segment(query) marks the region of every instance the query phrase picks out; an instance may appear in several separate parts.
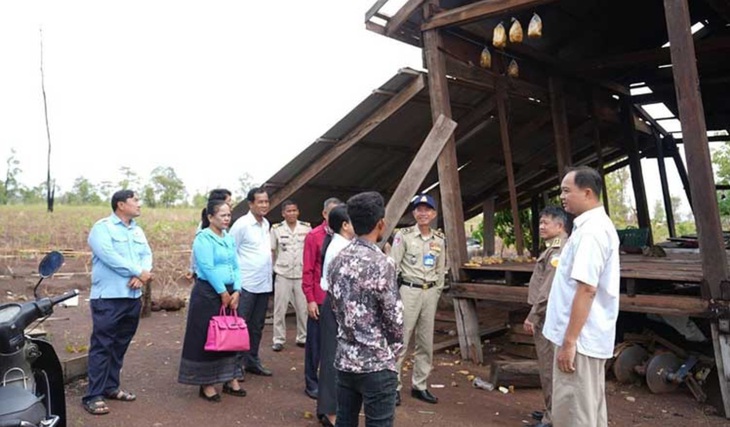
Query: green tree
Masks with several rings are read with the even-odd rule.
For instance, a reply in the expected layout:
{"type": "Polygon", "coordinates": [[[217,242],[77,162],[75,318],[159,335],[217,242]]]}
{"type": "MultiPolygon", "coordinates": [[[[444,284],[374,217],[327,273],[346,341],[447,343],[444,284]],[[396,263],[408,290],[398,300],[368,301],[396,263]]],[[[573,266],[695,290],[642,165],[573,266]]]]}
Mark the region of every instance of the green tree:
{"type": "Polygon", "coordinates": [[[76,205],[96,205],[101,204],[102,201],[94,184],[90,182],[87,178],[81,176],[76,178],[72,187],[72,190],[65,195],[65,200],[67,204],[76,205]]]}
{"type": "Polygon", "coordinates": [[[655,243],[661,242],[667,239],[669,236],[668,226],[666,222],[666,215],[662,201],[656,200],[652,212],[651,219],[652,235],[655,243]]]}
{"type": "MultiPolygon", "coordinates": [[[[100,183],[97,187],[97,192],[103,201],[110,201],[112,196],[114,192],[118,190],[115,185],[115,184],[110,181],[106,180],[100,183]]],[[[118,188],[121,189],[123,188],[118,188]]]]}
{"type": "Polygon", "coordinates": [[[171,207],[178,203],[183,201],[186,197],[185,187],[183,182],[176,174],[172,167],[166,167],[158,166],[151,173],[151,185],[157,195],[157,201],[160,206],[171,207]]]}
{"type": "Polygon", "coordinates": [[[239,200],[245,200],[250,190],[258,185],[253,180],[253,176],[247,172],[245,172],[238,178],[239,188],[238,186],[239,196],[239,200]]]}
{"type": "Polygon", "coordinates": [[[11,147],[11,153],[6,162],[6,166],[7,166],[5,179],[2,188],[2,194],[0,194],[0,203],[5,204],[16,202],[20,200],[22,187],[18,181],[18,177],[23,170],[19,167],[20,162],[17,158],[15,149],[11,147]]]}
{"type": "Polygon", "coordinates": [[[130,167],[126,166],[122,166],[119,170],[120,173],[124,178],[118,183],[119,189],[127,189],[136,190],[141,187],[139,177],[137,173],[133,171],[130,167]]]}
{"type": "Polygon", "coordinates": [[[627,188],[630,188],[630,172],[628,167],[624,167],[605,175],[605,178],[611,218],[617,229],[625,228],[629,225],[637,226],[635,210],[629,203],[627,192],[627,188]]]}
{"type": "Polygon", "coordinates": [[[203,208],[206,207],[207,203],[208,197],[206,193],[202,193],[198,192],[197,193],[193,195],[192,202],[192,206],[199,208],[203,208]]]}
{"type": "Polygon", "coordinates": [[[47,187],[47,183],[45,181],[34,187],[30,188],[25,187],[21,189],[21,199],[23,204],[39,204],[45,202],[45,195],[47,187]]]}
{"type": "Polygon", "coordinates": [[[143,189],[140,197],[145,206],[153,208],[157,207],[157,201],[154,188],[147,184],[143,189]]]}

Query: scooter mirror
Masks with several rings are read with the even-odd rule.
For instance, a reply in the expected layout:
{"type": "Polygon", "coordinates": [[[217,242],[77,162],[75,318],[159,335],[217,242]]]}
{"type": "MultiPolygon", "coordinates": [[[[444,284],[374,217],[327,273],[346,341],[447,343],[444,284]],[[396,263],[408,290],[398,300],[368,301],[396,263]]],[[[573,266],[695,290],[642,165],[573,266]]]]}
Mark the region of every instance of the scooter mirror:
{"type": "Polygon", "coordinates": [[[44,256],[39,265],[39,274],[42,278],[46,278],[52,275],[60,269],[64,262],[64,256],[60,252],[56,251],[52,251],[44,256]]]}

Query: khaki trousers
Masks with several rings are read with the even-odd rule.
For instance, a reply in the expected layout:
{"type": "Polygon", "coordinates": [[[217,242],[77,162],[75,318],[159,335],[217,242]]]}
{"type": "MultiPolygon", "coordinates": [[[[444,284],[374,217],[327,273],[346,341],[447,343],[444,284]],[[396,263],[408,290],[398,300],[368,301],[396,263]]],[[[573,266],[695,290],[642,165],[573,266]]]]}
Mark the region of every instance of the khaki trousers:
{"type": "Polygon", "coordinates": [[[572,373],[565,373],[559,370],[557,363],[558,348],[554,346],[553,379],[552,422],[556,427],[607,427],[607,411],[605,393],[605,359],[599,359],[590,357],[577,353],[575,360],[576,371],[572,373]]]}
{"type": "Polygon", "coordinates": [[[398,373],[398,390],[402,389],[401,376],[401,369],[407,353],[411,337],[415,333],[414,364],[412,378],[412,388],[418,390],[427,390],[427,380],[432,369],[433,353],[433,343],[435,316],[438,302],[441,292],[441,288],[433,287],[427,290],[405,286],[400,286],[400,293],[404,308],[404,343],[396,364],[396,369],[398,373]]]}
{"type": "Polygon", "coordinates": [[[538,358],[538,364],[540,380],[545,404],[545,410],[542,422],[545,424],[550,424],[552,419],[551,415],[552,407],[553,374],[554,344],[545,338],[542,333],[542,328],[535,325],[534,341],[538,358]]]}
{"type": "Polygon", "coordinates": [[[307,306],[306,299],[301,286],[301,278],[287,278],[280,275],[276,275],[275,282],[273,328],[273,344],[284,344],[286,340],[286,326],[285,317],[290,302],[295,309],[297,321],[297,328],[296,343],[304,343],[306,339],[307,306]]]}

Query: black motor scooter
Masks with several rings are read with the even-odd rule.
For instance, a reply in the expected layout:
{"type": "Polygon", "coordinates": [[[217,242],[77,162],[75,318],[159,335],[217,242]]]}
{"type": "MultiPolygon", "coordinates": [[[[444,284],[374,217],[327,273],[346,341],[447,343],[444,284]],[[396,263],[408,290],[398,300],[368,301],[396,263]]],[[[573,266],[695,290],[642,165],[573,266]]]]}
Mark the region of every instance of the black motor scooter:
{"type": "Polygon", "coordinates": [[[63,374],[60,361],[52,345],[44,339],[27,337],[24,330],[37,319],[48,316],[53,313],[53,306],[77,295],[78,291],[74,290],[52,298],[39,298],[37,292],[39,286],[43,279],[52,275],[60,268],[64,261],[63,254],[55,251],[46,255],[39,264],[40,279],[34,289],[35,301],[23,303],[8,303],[0,305],[0,427],[66,427],[66,415],[63,374]]]}

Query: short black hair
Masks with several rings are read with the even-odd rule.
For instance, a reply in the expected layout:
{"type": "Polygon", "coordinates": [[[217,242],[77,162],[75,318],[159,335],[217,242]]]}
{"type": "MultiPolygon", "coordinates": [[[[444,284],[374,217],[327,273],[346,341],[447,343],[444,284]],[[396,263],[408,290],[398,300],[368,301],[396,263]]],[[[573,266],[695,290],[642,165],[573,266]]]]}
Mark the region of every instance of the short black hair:
{"type": "Polygon", "coordinates": [[[568,221],[568,216],[564,209],[558,206],[553,205],[549,205],[542,209],[540,213],[540,217],[547,216],[552,218],[556,220],[562,224],[565,229],[567,229],[568,221]]]}
{"type": "Polygon", "coordinates": [[[355,233],[359,236],[366,235],[373,231],[379,221],[384,218],[385,210],[383,197],[377,192],[363,192],[349,198],[347,202],[347,213],[353,226],[355,233]]]}
{"type": "Polygon", "coordinates": [[[208,200],[224,200],[227,198],[232,196],[232,192],[228,190],[223,188],[219,188],[213,190],[209,192],[208,200]]]}
{"type": "Polygon", "coordinates": [[[294,200],[288,199],[283,202],[282,201],[281,208],[283,212],[288,206],[295,205],[298,209],[298,205],[294,200]]]}
{"type": "Polygon", "coordinates": [[[253,203],[255,200],[255,195],[264,193],[268,195],[267,190],[262,187],[255,187],[251,189],[250,189],[247,195],[247,201],[253,203]]]}
{"type": "Polygon", "coordinates": [[[209,199],[206,208],[203,209],[201,213],[201,229],[205,229],[210,226],[210,222],[207,215],[215,215],[221,206],[226,204],[224,199],[209,199]]]}
{"type": "Polygon", "coordinates": [[[347,212],[347,205],[341,204],[333,208],[329,213],[327,222],[330,228],[336,233],[340,233],[344,222],[351,222],[347,212]]]}
{"type": "Polygon", "coordinates": [[[123,202],[135,196],[135,191],[127,189],[123,189],[116,192],[112,195],[111,202],[112,211],[115,212],[118,206],[118,203],[123,202]]]}
{"type": "Polygon", "coordinates": [[[600,199],[603,185],[603,181],[598,171],[587,166],[579,166],[577,167],[569,168],[566,175],[572,172],[574,173],[574,181],[576,186],[581,189],[585,189],[587,188],[592,190],[598,199],[600,199]]]}

